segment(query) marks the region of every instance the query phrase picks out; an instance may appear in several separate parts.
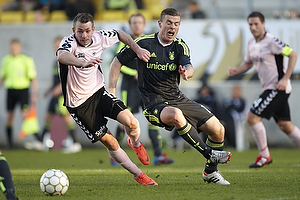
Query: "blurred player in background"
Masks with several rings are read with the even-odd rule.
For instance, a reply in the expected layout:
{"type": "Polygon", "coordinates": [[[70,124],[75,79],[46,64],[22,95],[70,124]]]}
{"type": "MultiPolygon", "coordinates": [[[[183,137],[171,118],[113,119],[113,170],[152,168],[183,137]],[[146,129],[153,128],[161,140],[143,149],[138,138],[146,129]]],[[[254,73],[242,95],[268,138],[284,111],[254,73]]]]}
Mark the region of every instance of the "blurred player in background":
{"type": "MultiPolygon", "coordinates": [[[[2,64],[0,78],[0,87],[4,84],[7,90],[6,103],[7,118],[6,125],[6,132],[8,143],[8,148],[13,148],[13,134],[14,112],[15,107],[20,103],[22,114],[23,121],[27,115],[30,106],[36,106],[38,95],[38,87],[37,74],[33,58],[25,54],[21,53],[22,47],[21,42],[17,39],[12,39],[10,43],[10,53],[2,59],[2,64]]],[[[24,142],[24,146],[26,149],[43,150],[43,145],[38,139],[37,133],[32,133],[35,137],[30,141],[24,142]]]]}
{"type": "MultiPolygon", "coordinates": [[[[56,114],[60,115],[65,123],[68,131],[68,135],[71,137],[72,141],[70,143],[66,142],[69,141],[66,139],[63,145],[63,153],[75,153],[81,151],[82,147],[80,143],[77,140],[75,134],[76,124],[70,115],[67,109],[63,105],[63,98],[60,80],[59,79],[57,60],[55,60],[53,71],[53,75],[52,86],[45,92],[45,96],[51,94],[51,99],[49,103],[48,110],[45,119],[45,123],[41,137],[43,141],[45,149],[46,150],[54,145],[52,140],[50,139],[51,137],[50,132],[52,121],[55,115],[56,114]]],[[[59,47],[62,37],[57,37],[54,41],[54,46],[55,52],[59,47]]]]}
{"type": "MultiPolygon", "coordinates": [[[[136,59],[127,64],[126,66],[122,66],[121,71],[123,75],[121,86],[121,98],[124,103],[133,114],[139,113],[139,108],[143,108],[142,100],[140,94],[137,84],[138,75],[137,70],[138,60],[136,59]]],[[[165,153],[162,153],[161,148],[162,143],[161,140],[161,136],[159,132],[159,126],[154,126],[149,123],[148,128],[148,133],[151,140],[154,153],[154,157],[153,161],[155,165],[172,163],[175,161],[167,157],[165,153]]],[[[131,15],[129,19],[129,25],[131,32],[130,36],[135,39],[144,35],[145,24],[145,20],[144,16],[140,13],[136,13],[131,15]]],[[[121,145],[124,135],[124,127],[121,125],[119,125],[116,132],[116,138],[121,145]]],[[[120,42],[116,53],[119,53],[125,46],[125,44],[120,42]]],[[[117,163],[111,158],[111,164],[115,166],[117,163]]]]}
{"type": "Polygon", "coordinates": [[[253,104],[247,116],[247,121],[249,125],[259,151],[259,155],[254,163],[249,165],[250,168],[256,168],[263,167],[264,165],[272,163],[272,158],[268,148],[266,130],[262,122],[262,118],[269,119],[273,116],[279,128],[300,148],[300,131],[298,127],[292,124],[288,99],[292,90],[290,79],[292,74],[298,57],[295,51],[290,47],[277,38],[265,31],[265,19],[263,14],[259,12],[253,12],[247,17],[250,30],[253,36],[248,42],[247,50],[243,63],[237,67],[229,67],[229,75],[233,76],[237,74],[246,72],[255,65],[262,86],[263,92],[253,104]],[[289,59],[287,68],[285,67],[284,56],[287,56],[289,59]]]}

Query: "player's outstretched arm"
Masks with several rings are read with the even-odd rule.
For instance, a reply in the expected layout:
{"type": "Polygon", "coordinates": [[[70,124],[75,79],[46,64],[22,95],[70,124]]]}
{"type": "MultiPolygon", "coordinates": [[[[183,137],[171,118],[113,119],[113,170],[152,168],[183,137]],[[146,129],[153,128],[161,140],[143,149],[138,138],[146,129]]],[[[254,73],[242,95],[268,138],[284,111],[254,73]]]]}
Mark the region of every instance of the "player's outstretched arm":
{"type": "Polygon", "coordinates": [[[88,61],[84,61],[86,60],[76,58],[73,54],[68,51],[64,50],[59,50],[57,53],[57,59],[59,62],[64,64],[67,65],[79,67],[85,68],[92,67],[96,65],[98,66],[102,61],[103,60],[102,58],[98,58],[92,59],[88,61]]]}
{"type": "Polygon", "coordinates": [[[240,66],[236,67],[229,67],[228,72],[230,76],[233,76],[237,74],[243,73],[247,71],[251,68],[252,68],[253,64],[254,63],[249,63],[243,62],[240,66]]]}
{"type": "Polygon", "coordinates": [[[148,62],[150,58],[150,52],[147,50],[143,48],[142,48],[136,43],[134,41],[130,36],[123,31],[121,30],[119,30],[117,31],[119,35],[120,41],[127,45],[137,54],[138,58],[144,61],[144,62],[148,62]]]}
{"type": "Polygon", "coordinates": [[[115,95],[116,91],[116,87],[118,78],[120,73],[120,68],[121,70],[122,65],[119,61],[117,57],[115,57],[112,62],[110,66],[109,75],[108,92],[114,95],[115,95]]]}

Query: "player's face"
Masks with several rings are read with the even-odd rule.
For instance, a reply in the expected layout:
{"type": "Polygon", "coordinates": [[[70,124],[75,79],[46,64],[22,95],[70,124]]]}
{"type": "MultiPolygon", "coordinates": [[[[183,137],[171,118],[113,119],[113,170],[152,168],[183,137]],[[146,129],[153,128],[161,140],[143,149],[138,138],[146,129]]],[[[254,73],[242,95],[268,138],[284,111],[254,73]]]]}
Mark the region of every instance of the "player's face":
{"type": "Polygon", "coordinates": [[[163,44],[168,44],[172,43],[177,34],[179,30],[180,22],[180,16],[175,16],[165,15],[165,16],[162,21],[158,20],[160,30],[159,31],[159,38],[163,44]]]}
{"type": "Polygon", "coordinates": [[[10,51],[13,56],[16,56],[20,54],[21,52],[21,44],[17,42],[12,42],[10,45],[10,51]]]}
{"type": "Polygon", "coordinates": [[[72,29],[75,36],[75,37],[79,43],[83,46],[84,46],[88,45],[91,41],[92,39],[92,35],[94,32],[95,27],[93,26],[92,22],[82,23],[77,21],[75,25],[72,29]]]}
{"type": "Polygon", "coordinates": [[[139,16],[135,16],[131,18],[129,26],[130,26],[132,36],[135,38],[142,36],[143,33],[145,28],[145,22],[143,18],[144,17],[139,16]]]}
{"type": "Polygon", "coordinates": [[[265,32],[265,22],[261,22],[259,18],[260,17],[252,17],[248,19],[248,22],[250,30],[252,34],[256,40],[259,40],[264,36],[265,32]]]}

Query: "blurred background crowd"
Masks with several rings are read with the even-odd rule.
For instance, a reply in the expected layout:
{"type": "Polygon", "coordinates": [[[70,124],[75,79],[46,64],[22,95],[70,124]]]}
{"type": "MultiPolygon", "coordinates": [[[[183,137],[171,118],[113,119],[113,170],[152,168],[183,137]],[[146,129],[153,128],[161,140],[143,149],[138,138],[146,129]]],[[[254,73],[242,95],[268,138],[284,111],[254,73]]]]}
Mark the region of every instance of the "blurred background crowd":
{"type": "Polygon", "coordinates": [[[127,19],[132,12],[141,11],[147,20],[158,19],[161,10],[166,7],[174,7],[182,12],[182,19],[236,19],[245,18],[250,11],[259,9],[264,14],[266,18],[276,18],[299,19],[299,1],[295,0],[267,0],[263,1],[255,0],[184,0],[1,0],[0,4],[2,8],[0,14],[0,22],[34,22],[57,21],[65,21],[72,20],[78,12],[88,12],[92,14],[96,20],[110,21],[127,19]]]}

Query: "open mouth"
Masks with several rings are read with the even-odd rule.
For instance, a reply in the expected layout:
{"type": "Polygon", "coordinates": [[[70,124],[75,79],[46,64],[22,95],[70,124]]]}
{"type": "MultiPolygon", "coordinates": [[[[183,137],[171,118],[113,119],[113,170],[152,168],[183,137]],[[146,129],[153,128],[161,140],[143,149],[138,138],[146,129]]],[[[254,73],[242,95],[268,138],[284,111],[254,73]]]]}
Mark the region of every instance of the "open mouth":
{"type": "Polygon", "coordinates": [[[167,32],[168,36],[174,36],[175,32],[169,31],[167,32]]]}

